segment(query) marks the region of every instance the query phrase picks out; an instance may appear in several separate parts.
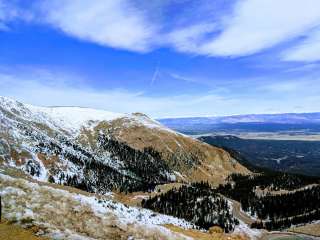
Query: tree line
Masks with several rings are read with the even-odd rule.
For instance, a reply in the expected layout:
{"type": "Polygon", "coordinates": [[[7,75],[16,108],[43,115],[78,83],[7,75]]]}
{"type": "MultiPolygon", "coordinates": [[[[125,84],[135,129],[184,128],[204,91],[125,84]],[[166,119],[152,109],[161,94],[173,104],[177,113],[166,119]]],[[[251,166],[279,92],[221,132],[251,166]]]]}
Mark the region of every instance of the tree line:
{"type": "Polygon", "coordinates": [[[233,217],[232,213],[227,201],[213,190],[208,183],[201,182],[199,183],[193,183],[190,185],[184,185],[179,188],[174,188],[157,196],[142,201],[142,207],[143,207],[162,213],[184,219],[195,224],[199,228],[204,229],[208,229],[213,226],[219,226],[226,232],[230,232],[234,230],[235,226],[239,224],[238,220],[233,217]]]}
{"type": "MultiPolygon", "coordinates": [[[[124,143],[120,142],[109,136],[99,135],[98,140],[98,144],[101,151],[108,152],[108,157],[115,161],[119,161],[123,163],[121,169],[116,168],[107,163],[109,161],[104,161],[103,157],[98,157],[92,154],[78,145],[69,141],[59,142],[41,142],[36,146],[37,152],[47,154],[56,155],[60,158],[69,161],[75,165],[78,170],[75,172],[65,172],[55,167],[49,169],[50,175],[48,181],[68,185],[90,192],[104,193],[113,190],[122,192],[145,191],[152,191],[156,185],[167,183],[173,180],[168,167],[162,158],[160,153],[151,148],[145,148],[143,151],[134,149],[124,143]],[[64,146],[68,146],[67,150],[64,146]]],[[[30,170],[30,172],[36,172],[35,168],[30,170]]]]}
{"type": "Polygon", "coordinates": [[[306,187],[307,185],[319,183],[319,179],[311,177],[285,173],[276,173],[268,174],[260,174],[247,176],[234,174],[229,177],[227,185],[220,185],[217,189],[217,191],[231,198],[240,202],[242,210],[260,219],[252,225],[252,227],[261,228],[272,230],[287,228],[292,224],[296,224],[308,222],[319,219],[320,201],[320,186],[318,185],[306,187]],[[256,192],[258,186],[261,190],[266,189],[267,194],[259,196],[256,192]],[[270,191],[277,191],[281,189],[289,191],[281,194],[271,194],[270,191]]]}

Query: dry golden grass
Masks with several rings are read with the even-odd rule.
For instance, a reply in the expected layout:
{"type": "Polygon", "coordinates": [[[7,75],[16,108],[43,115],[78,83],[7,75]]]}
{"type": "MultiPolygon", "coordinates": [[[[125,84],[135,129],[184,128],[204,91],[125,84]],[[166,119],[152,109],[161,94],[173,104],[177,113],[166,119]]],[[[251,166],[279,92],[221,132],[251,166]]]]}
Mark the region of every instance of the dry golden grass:
{"type": "MultiPolygon", "coordinates": [[[[74,193],[65,191],[70,188],[63,187],[63,191],[58,191],[52,187],[44,186],[48,184],[31,184],[22,179],[16,178],[8,178],[2,177],[0,183],[0,188],[10,192],[3,196],[3,213],[5,217],[11,221],[21,224],[35,224],[48,236],[52,236],[51,233],[57,231],[66,235],[63,239],[69,239],[71,233],[77,236],[83,236],[95,239],[112,240],[127,240],[131,235],[136,239],[154,240],[165,239],[183,240],[187,238],[180,234],[174,233],[161,226],[151,225],[146,226],[139,223],[126,224],[111,212],[103,215],[97,214],[90,204],[82,203],[75,199],[74,193]],[[32,211],[32,216],[28,213],[32,211]]],[[[59,188],[63,186],[55,186],[59,188]]]]}
{"type": "Polygon", "coordinates": [[[135,192],[126,194],[122,193],[114,193],[114,199],[130,206],[141,206],[141,201],[145,198],[153,197],[159,194],[165,193],[166,192],[175,187],[176,188],[178,188],[184,184],[178,183],[168,183],[170,184],[165,184],[156,186],[154,191],[150,193],[148,192],[135,192]]]}
{"type": "Polygon", "coordinates": [[[55,155],[49,156],[46,155],[41,153],[38,153],[37,156],[39,158],[46,168],[48,168],[52,167],[59,161],[59,157],[55,155]]]}
{"type": "MultiPolygon", "coordinates": [[[[39,214],[41,221],[47,223],[60,229],[68,228],[76,232],[84,234],[91,237],[99,237],[104,236],[104,239],[124,239],[130,235],[142,237],[145,239],[186,239],[185,236],[201,240],[213,240],[218,239],[227,240],[243,240],[248,239],[244,236],[239,235],[213,234],[205,233],[200,231],[192,230],[186,230],[172,225],[164,226],[170,231],[177,233],[169,238],[167,234],[158,229],[146,229],[140,225],[126,225],[128,226],[119,225],[117,220],[111,216],[108,216],[108,219],[102,219],[96,216],[92,211],[92,209],[83,207],[79,208],[79,204],[71,199],[60,196],[52,195],[48,188],[41,188],[37,191],[38,197],[34,199],[30,199],[35,194],[29,191],[35,191],[26,186],[21,179],[36,183],[40,186],[58,189],[65,190],[71,193],[80,194],[86,196],[93,196],[99,199],[108,197],[88,193],[74,188],[49,183],[39,182],[28,177],[16,169],[6,168],[4,173],[14,176],[16,180],[8,182],[0,182],[0,187],[7,186],[21,189],[29,194],[23,198],[15,198],[17,204],[14,208],[14,211],[20,211],[19,208],[28,205],[32,202],[38,206],[36,210],[39,214]],[[87,225],[82,221],[89,218],[92,226],[87,225]],[[42,206],[50,206],[48,210],[42,206]]],[[[143,196],[147,197],[151,195],[153,196],[157,194],[166,192],[174,187],[179,187],[183,184],[177,183],[172,183],[159,186],[155,189],[159,190],[152,193],[137,192],[128,195],[117,193],[113,194],[113,199],[131,206],[139,206],[143,196]]]]}
{"type": "Polygon", "coordinates": [[[303,226],[295,227],[290,228],[289,231],[297,233],[307,234],[320,237],[320,223],[316,223],[312,224],[307,224],[303,226]]]}
{"type": "Polygon", "coordinates": [[[270,188],[266,188],[263,190],[258,187],[255,190],[255,194],[260,197],[263,196],[270,195],[274,196],[279,195],[292,193],[303,190],[307,188],[311,188],[315,186],[317,186],[320,184],[311,184],[298,188],[294,190],[288,191],[290,190],[283,190],[283,189],[275,191],[276,190],[270,190],[270,188]]]}
{"type": "Polygon", "coordinates": [[[83,128],[78,140],[82,144],[94,148],[98,133],[101,131],[107,133],[111,132],[119,141],[124,142],[136,149],[142,150],[147,147],[152,147],[156,150],[161,153],[164,159],[171,168],[181,173],[177,180],[182,182],[189,181],[208,181],[212,184],[217,185],[223,182],[228,175],[235,172],[242,173],[250,173],[247,169],[232,159],[230,155],[225,151],[219,148],[214,147],[189,137],[159,128],[151,128],[140,124],[133,124],[126,118],[120,118],[110,122],[101,122],[92,131],[83,128]],[[199,161],[186,162],[193,158],[199,161]]]}
{"type": "Polygon", "coordinates": [[[250,239],[246,236],[242,235],[235,235],[220,233],[216,233],[202,232],[198,230],[190,229],[185,229],[172,225],[166,225],[164,226],[174,232],[180,233],[184,235],[192,238],[198,240],[247,240],[250,239]]]}
{"type": "Polygon", "coordinates": [[[48,240],[48,238],[36,236],[36,228],[33,228],[25,229],[17,225],[11,223],[7,221],[3,220],[4,221],[0,222],[0,239],[7,240],[48,240]]]}
{"type": "MultiPolygon", "coordinates": [[[[133,224],[129,225],[124,225],[119,223],[115,216],[109,215],[102,218],[95,215],[90,206],[80,206],[78,202],[71,199],[64,193],[53,194],[47,187],[64,190],[74,194],[80,194],[86,196],[93,196],[97,198],[107,198],[104,196],[94,195],[74,188],[47,183],[38,182],[34,180],[29,179],[27,175],[23,178],[38,184],[39,188],[31,188],[19,177],[24,176],[17,171],[6,169],[6,173],[14,173],[16,180],[4,181],[0,182],[0,187],[11,187],[16,189],[20,189],[26,193],[21,197],[12,195],[9,199],[15,202],[14,206],[7,205],[4,210],[6,212],[14,211],[23,213],[25,206],[34,206],[33,211],[37,212],[36,222],[43,222],[39,225],[46,233],[50,232],[46,227],[46,223],[59,230],[68,229],[75,233],[99,239],[126,239],[130,236],[134,236],[138,238],[146,239],[174,239],[181,240],[187,237],[193,237],[194,239],[205,240],[209,239],[212,240],[218,239],[227,240],[247,240],[245,236],[231,234],[231,235],[218,233],[212,234],[194,230],[187,230],[171,225],[164,226],[166,231],[156,228],[147,228],[142,225],[133,224]],[[90,224],[85,223],[90,218],[90,224]]],[[[128,196],[114,193],[114,200],[120,201],[129,205],[135,206],[139,205],[142,199],[137,197],[146,193],[134,193],[128,196]]],[[[181,186],[181,184],[167,184],[158,187],[161,193],[167,191],[172,188],[181,186]]],[[[152,194],[157,194],[160,192],[156,192],[152,194]]],[[[12,219],[15,221],[18,219],[12,219]]]]}
{"type": "Polygon", "coordinates": [[[10,157],[11,155],[12,160],[14,160],[16,165],[19,166],[23,165],[24,164],[25,164],[28,159],[32,159],[32,157],[29,153],[25,151],[20,152],[16,151],[13,147],[10,152],[10,157]]]}

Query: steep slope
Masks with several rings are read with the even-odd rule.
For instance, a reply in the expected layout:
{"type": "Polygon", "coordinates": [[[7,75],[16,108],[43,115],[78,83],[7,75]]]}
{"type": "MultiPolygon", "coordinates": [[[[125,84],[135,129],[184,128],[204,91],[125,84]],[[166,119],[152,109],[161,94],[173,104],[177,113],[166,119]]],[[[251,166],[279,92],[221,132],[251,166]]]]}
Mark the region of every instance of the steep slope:
{"type": "Polygon", "coordinates": [[[186,228],[192,228],[193,225],[183,220],[165,215],[155,213],[149,210],[127,206],[123,204],[113,201],[111,196],[86,195],[82,192],[75,193],[64,189],[57,189],[52,185],[43,185],[23,179],[17,179],[0,173],[0,193],[4,202],[3,211],[3,217],[11,221],[27,227],[37,226],[42,235],[46,235],[51,239],[112,239],[189,239],[186,237],[169,231],[160,225],[169,224],[186,228]]]}
{"type": "Polygon", "coordinates": [[[145,115],[140,113],[135,113],[131,115],[119,118],[106,122],[101,122],[92,129],[83,129],[79,137],[79,142],[86,146],[89,145],[94,149],[96,145],[95,140],[97,135],[102,132],[114,136],[118,141],[123,142],[136,149],[142,150],[146,148],[151,148],[160,153],[162,158],[171,170],[173,170],[178,180],[187,181],[208,181],[214,184],[220,183],[231,173],[236,172],[247,173],[248,171],[231,157],[227,152],[219,148],[213,147],[197,140],[173,131],[163,126],[159,123],[149,118],[145,115]]]}
{"type": "Polygon", "coordinates": [[[0,226],[0,239],[32,239],[29,235],[35,233],[48,239],[64,239],[76,240],[111,239],[109,240],[121,239],[125,240],[132,239],[139,239],[152,240],[156,239],[199,240],[215,239],[224,240],[245,240],[253,238],[259,232],[251,230],[247,227],[243,225],[238,225],[233,234],[225,234],[220,231],[206,232],[194,229],[194,224],[178,218],[162,214],[145,209],[126,205],[115,201],[114,194],[105,195],[91,194],[73,188],[32,180],[26,176],[22,178],[13,177],[6,175],[8,173],[0,171],[0,194],[2,198],[3,213],[2,217],[8,221],[10,225],[0,226]],[[22,226],[28,230],[27,232],[17,226],[22,226]],[[18,224],[13,227],[12,223],[18,224]],[[10,238],[6,236],[14,236],[10,238]]]}
{"type": "Polygon", "coordinates": [[[39,180],[48,181],[73,186],[91,192],[105,193],[111,190],[127,191],[150,190],[156,185],[178,180],[191,181],[205,180],[214,183],[221,183],[228,174],[236,172],[248,173],[248,170],[243,167],[222,150],[177,133],[162,126],[157,122],[142,114],[120,114],[91,109],[75,107],[62,107],[48,108],[31,106],[6,98],[0,97],[0,164],[17,168],[39,180]]]}

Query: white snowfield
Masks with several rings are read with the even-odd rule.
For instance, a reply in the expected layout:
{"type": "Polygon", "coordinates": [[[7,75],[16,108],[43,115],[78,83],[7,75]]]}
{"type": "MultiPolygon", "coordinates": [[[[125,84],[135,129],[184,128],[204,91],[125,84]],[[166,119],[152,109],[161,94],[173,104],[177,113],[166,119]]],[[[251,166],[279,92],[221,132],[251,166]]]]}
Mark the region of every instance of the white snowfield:
{"type": "Polygon", "coordinates": [[[65,107],[61,106],[57,107],[41,107],[28,104],[24,104],[9,98],[0,96],[0,106],[9,112],[16,114],[19,113],[19,117],[23,117],[27,120],[43,123],[55,129],[62,129],[71,133],[78,133],[82,127],[88,127],[96,123],[103,121],[111,121],[120,118],[124,118],[128,120],[128,124],[141,125],[151,128],[158,128],[167,131],[172,131],[159,123],[143,114],[139,113],[128,114],[111,112],[109,111],[89,108],[81,107],[65,107]]]}
{"type": "Polygon", "coordinates": [[[66,129],[77,130],[84,126],[91,121],[97,122],[95,121],[109,121],[126,116],[125,114],[117,113],[94,109],[78,107],[38,107],[30,105],[25,105],[31,110],[35,113],[40,114],[45,114],[55,122],[62,126],[66,129]]]}
{"type": "Polygon", "coordinates": [[[21,223],[33,223],[41,227],[44,231],[45,235],[58,239],[119,239],[114,237],[118,234],[129,237],[124,239],[129,239],[130,235],[134,239],[191,239],[180,234],[174,233],[160,225],[167,224],[171,224],[185,228],[191,228],[193,225],[186,221],[173,217],[152,212],[152,211],[140,208],[127,206],[104,197],[89,196],[47,186],[43,186],[36,183],[32,183],[26,180],[16,179],[0,173],[0,196],[2,197],[3,211],[3,217],[9,220],[17,221],[21,223]]]}

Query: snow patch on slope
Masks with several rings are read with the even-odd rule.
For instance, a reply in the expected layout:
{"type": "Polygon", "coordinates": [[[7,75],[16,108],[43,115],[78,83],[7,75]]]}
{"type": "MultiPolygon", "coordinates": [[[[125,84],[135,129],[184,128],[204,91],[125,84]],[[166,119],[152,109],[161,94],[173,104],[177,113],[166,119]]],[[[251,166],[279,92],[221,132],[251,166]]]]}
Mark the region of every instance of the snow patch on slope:
{"type": "Polygon", "coordinates": [[[143,126],[152,129],[156,129],[162,131],[173,133],[173,134],[190,138],[190,137],[181,133],[179,133],[165,126],[158,121],[148,117],[148,116],[142,113],[134,113],[130,114],[125,117],[127,120],[127,124],[128,126],[132,125],[143,126]]]}
{"type": "Polygon", "coordinates": [[[80,107],[40,107],[21,103],[12,99],[0,96],[0,106],[9,112],[27,121],[32,121],[44,124],[55,130],[65,130],[72,133],[79,133],[82,127],[91,127],[102,121],[110,121],[122,118],[126,118],[128,126],[133,125],[140,125],[150,128],[154,128],[175,133],[178,134],[157,121],[150,118],[146,115],[141,113],[126,114],[122,113],[117,113],[103,110],[80,107]]]}
{"type": "Polygon", "coordinates": [[[243,221],[239,220],[239,225],[236,226],[234,232],[232,233],[237,234],[242,234],[244,233],[249,236],[250,239],[253,240],[260,239],[262,234],[262,231],[257,229],[253,229],[251,228],[246,224],[243,221]]]}
{"type": "Polygon", "coordinates": [[[0,173],[0,185],[1,189],[0,194],[2,198],[4,206],[3,213],[5,218],[22,222],[27,219],[47,229],[48,235],[59,237],[55,239],[72,239],[72,236],[83,236],[93,239],[105,239],[112,234],[111,230],[121,229],[122,233],[132,235],[133,239],[137,238],[142,239],[170,239],[188,239],[159,225],[170,224],[187,228],[193,227],[192,224],[184,220],[169,216],[155,213],[149,210],[134,207],[130,207],[106,198],[101,198],[74,193],[68,191],[47,186],[42,186],[37,183],[32,183],[26,180],[16,179],[0,173]],[[138,228],[139,232],[136,232],[138,228]]]}
{"type": "Polygon", "coordinates": [[[78,130],[82,127],[87,125],[91,121],[95,122],[100,121],[110,121],[125,116],[125,114],[117,113],[101,110],[87,108],[75,107],[38,107],[30,105],[26,106],[35,113],[41,114],[45,114],[58,125],[65,129],[72,130],[78,130]]]}

